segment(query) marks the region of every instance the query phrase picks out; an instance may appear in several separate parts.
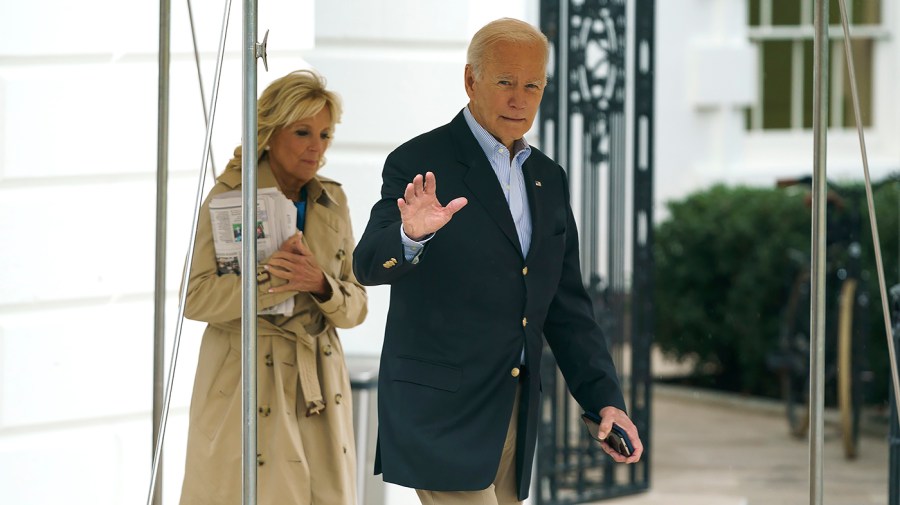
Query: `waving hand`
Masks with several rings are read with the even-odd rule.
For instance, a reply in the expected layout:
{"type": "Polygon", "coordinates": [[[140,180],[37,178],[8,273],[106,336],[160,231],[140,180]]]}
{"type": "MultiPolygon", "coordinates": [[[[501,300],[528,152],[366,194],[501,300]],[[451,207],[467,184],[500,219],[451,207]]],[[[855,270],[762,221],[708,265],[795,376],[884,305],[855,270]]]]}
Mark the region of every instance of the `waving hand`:
{"type": "Polygon", "coordinates": [[[415,176],[412,182],[407,185],[404,196],[397,201],[401,217],[404,233],[413,240],[420,240],[442,228],[451,219],[453,215],[467,204],[467,199],[461,196],[449,202],[446,206],[442,206],[436,196],[436,181],[433,172],[426,172],[424,177],[420,174],[415,176]]]}

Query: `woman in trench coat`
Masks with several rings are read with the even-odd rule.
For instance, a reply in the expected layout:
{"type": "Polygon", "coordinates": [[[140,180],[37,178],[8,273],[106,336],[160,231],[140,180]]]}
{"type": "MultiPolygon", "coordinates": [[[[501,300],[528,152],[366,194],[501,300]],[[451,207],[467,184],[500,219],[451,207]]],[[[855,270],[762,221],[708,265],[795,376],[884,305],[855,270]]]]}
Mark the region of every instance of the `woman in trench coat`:
{"type": "MultiPolygon", "coordinates": [[[[363,322],[367,311],[367,295],[352,273],[353,238],[346,197],[339,183],[317,175],[341,114],[339,98],[325,87],[324,80],[313,71],[296,71],[271,83],[258,100],[258,187],[276,187],[298,207],[298,232],[255,269],[244,267],[245,273],[257,276],[259,310],[293,298],[295,306],[291,315],[258,315],[258,504],[263,505],[356,504],[355,458],[350,385],[343,350],[335,328],[350,328],[363,322]]],[[[192,396],[185,473],[180,503],[187,505],[241,503],[241,288],[241,276],[230,269],[218,272],[209,209],[210,200],[219,193],[241,188],[241,150],[239,146],[201,208],[185,309],[186,317],[208,323],[202,340],[192,396]]]]}

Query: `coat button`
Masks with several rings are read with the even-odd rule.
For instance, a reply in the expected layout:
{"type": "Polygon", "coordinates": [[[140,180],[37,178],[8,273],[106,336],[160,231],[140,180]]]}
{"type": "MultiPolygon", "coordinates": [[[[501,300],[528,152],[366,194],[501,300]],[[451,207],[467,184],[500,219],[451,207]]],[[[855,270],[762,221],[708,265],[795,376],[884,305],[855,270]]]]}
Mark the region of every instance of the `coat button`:
{"type": "Polygon", "coordinates": [[[339,393],[335,395],[335,403],[337,404],[341,404],[342,398],[342,394],[339,393]]]}
{"type": "Polygon", "coordinates": [[[331,344],[326,344],[322,347],[322,352],[327,356],[329,356],[333,353],[331,344]]]}
{"type": "Polygon", "coordinates": [[[511,376],[514,377],[514,378],[519,376],[520,374],[520,370],[518,367],[514,367],[511,371],[511,376]]]}
{"type": "Polygon", "coordinates": [[[265,460],[262,458],[262,454],[260,452],[257,456],[258,466],[262,466],[265,464],[265,460]]]}
{"type": "Polygon", "coordinates": [[[271,412],[271,408],[267,406],[260,406],[258,409],[259,414],[264,417],[268,417],[269,416],[271,412]]]}
{"type": "Polygon", "coordinates": [[[273,358],[271,354],[266,354],[265,357],[265,362],[266,366],[272,367],[274,363],[273,358]]]}
{"type": "Polygon", "coordinates": [[[522,271],[523,276],[524,276],[528,274],[528,268],[527,266],[523,268],[522,271]]]}
{"type": "Polygon", "coordinates": [[[527,326],[527,318],[523,316],[522,323],[523,328],[527,326]]]}

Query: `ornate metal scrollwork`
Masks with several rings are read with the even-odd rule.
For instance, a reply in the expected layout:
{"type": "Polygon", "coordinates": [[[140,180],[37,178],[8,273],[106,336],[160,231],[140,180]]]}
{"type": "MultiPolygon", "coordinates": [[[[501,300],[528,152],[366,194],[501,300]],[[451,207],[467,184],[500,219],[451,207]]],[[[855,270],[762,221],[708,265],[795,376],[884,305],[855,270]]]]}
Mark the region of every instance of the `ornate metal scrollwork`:
{"type": "MultiPolygon", "coordinates": [[[[541,147],[570,172],[570,184],[580,189],[579,233],[581,237],[581,257],[586,288],[594,300],[598,318],[614,350],[632,408],[630,414],[642,433],[649,430],[649,362],[650,334],[651,241],[637,238],[637,221],[652,215],[652,171],[647,167],[630,170],[626,163],[626,86],[630,86],[641,106],[634,106],[645,128],[633,127],[634,136],[642,135],[653,115],[646,107],[652,103],[652,72],[637,72],[633,83],[626,83],[626,61],[636,59],[634,49],[626,47],[627,0],[542,0],[541,5],[541,28],[551,42],[548,85],[541,106],[541,147]],[[623,348],[631,349],[631,361],[624,363],[623,348]],[[632,183],[631,198],[626,198],[627,181],[632,183]],[[630,273],[626,268],[626,258],[631,253],[630,273]],[[629,224],[633,230],[627,243],[629,224]]],[[[580,409],[568,393],[551,353],[546,351],[542,369],[544,395],[538,453],[535,500],[539,504],[565,505],[636,493],[649,487],[649,461],[630,467],[628,472],[614,472],[614,464],[589,440],[579,420],[580,409]]],[[[635,24],[637,46],[652,49],[654,0],[633,0],[640,15],[635,24]]],[[[635,144],[650,150],[649,139],[635,139],[635,144]]]]}

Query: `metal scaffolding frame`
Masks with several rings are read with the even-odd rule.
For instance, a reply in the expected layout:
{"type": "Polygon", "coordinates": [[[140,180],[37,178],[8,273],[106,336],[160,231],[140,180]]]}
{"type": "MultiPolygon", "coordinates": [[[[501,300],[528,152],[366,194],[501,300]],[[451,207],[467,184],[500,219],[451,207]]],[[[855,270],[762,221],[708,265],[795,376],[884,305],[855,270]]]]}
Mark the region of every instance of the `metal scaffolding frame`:
{"type": "MultiPolygon", "coordinates": [[[[153,456],[147,504],[161,503],[160,465],[182,327],[189,269],[192,258],[206,174],[211,154],[211,140],[232,0],[226,0],[216,64],[215,78],[206,127],[206,133],[189,245],[183,272],[175,334],[167,382],[162,382],[165,342],[164,338],[166,213],[168,138],[169,44],[171,27],[170,0],[160,0],[159,96],[157,182],[157,244],[156,255],[154,353],[153,456]]],[[[255,276],[242,276],[242,442],[243,504],[255,505],[257,486],[256,365],[257,305],[255,276]]],[[[242,153],[257,153],[257,58],[265,58],[265,43],[257,43],[258,21],[258,0],[244,0],[242,5],[243,19],[242,48],[242,112],[243,118],[242,153]]],[[[254,228],[257,218],[257,156],[242,156],[242,226],[246,229],[254,228]]],[[[242,241],[242,264],[256,264],[257,248],[256,241],[242,241]]],[[[198,74],[200,78],[199,62],[197,58],[198,74]]]]}

